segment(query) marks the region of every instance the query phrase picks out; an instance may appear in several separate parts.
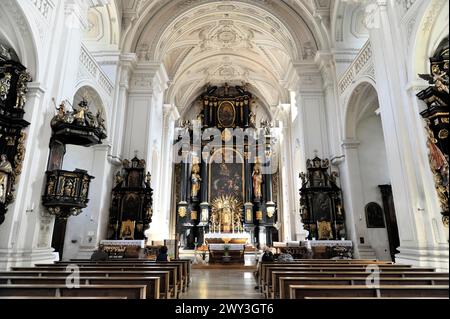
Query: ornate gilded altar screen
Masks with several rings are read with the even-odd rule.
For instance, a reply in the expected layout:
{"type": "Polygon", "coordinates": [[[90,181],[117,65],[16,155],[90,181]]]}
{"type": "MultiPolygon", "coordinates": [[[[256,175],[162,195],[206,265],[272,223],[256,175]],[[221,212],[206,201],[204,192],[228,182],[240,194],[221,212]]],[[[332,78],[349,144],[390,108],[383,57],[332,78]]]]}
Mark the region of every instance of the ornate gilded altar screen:
{"type": "Polygon", "coordinates": [[[261,123],[261,128],[257,127],[255,119],[255,107],[251,110],[253,96],[243,87],[231,87],[226,84],[222,87],[209,87],[201,97],[202,110],[195,121],[184,121],[179,128],[180,133],[175,143],[185,145],[179,152],[182,162],[175,166],[177,194],[177,233],[183,238],[185,247],[193,248],[195,243],[200,244],[204,242],[204,234],[217,234],[218,238],[223,234],[237,237],[247,235],[253,243],[259,230],[271,229],[266,233],[271,233],[276,220],[276,206],[273,195],[273,178],[271,174],[263,175],[261,163],[254,161],[260,157],[270,156],[271,127],[268,121],[261,123]],[[193,144],[194,136],[202,136],[201,143],[193,144]],[[259,140],[255,145],[252,139],[259,140]]]}

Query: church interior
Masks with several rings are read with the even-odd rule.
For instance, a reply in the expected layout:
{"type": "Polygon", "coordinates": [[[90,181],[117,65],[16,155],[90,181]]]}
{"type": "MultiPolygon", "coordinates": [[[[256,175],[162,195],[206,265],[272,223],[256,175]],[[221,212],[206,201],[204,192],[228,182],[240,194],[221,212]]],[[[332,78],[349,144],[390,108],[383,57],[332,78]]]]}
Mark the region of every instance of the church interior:
{"type": "Polygon", "coordinates": [[[449,108],[449,0],[1,0],[0,5],[0,269],[0,299],[353,299],[449,299],[449,161],[448,150],[449,108]]]}

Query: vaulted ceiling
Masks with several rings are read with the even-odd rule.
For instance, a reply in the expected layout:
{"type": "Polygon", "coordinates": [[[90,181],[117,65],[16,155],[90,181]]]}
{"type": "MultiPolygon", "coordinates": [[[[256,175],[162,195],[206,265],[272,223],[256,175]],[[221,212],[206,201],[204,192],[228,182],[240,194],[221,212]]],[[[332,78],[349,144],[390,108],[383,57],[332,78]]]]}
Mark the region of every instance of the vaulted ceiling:
{"type": "Polygon", "coordinates": [[[174,104],[183,109],[189,107],[192,102],[202,91],[207,84],[236,84],[248,83],[251,91],[268,105],[273,106],[289,102],[289,85],[294,75],[293,66],[299,62],[313,62],[317,50],[331,50],[331,43],[337,37],[332,32],[338,33],[333,24],[337,19],[332,13],[342,12],[342,8],[337,9],[335,4],[343,1],[316,0],[142,0],[116,0],[117,9],[122,17],[121,24],[122,35],[120,45],[124,52],[135,52],[141,62],[163,62],[170,79],[170,86],[166,94],[166,102],[174,104]]]}

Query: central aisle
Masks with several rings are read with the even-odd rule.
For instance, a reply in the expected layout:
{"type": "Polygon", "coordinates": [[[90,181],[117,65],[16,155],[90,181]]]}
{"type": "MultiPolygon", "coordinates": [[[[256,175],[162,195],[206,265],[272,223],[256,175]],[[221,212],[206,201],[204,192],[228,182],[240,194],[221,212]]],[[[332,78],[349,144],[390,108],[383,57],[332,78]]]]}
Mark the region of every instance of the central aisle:
{"type": "Polygon", "coordinates": [[[241,269],[192,269],[191,280],[190,286],[187,292],[181,295],[180,299],[262,299],[262,296],[256,288],[255,290],[256,282],[252,271],[241,269]]]}

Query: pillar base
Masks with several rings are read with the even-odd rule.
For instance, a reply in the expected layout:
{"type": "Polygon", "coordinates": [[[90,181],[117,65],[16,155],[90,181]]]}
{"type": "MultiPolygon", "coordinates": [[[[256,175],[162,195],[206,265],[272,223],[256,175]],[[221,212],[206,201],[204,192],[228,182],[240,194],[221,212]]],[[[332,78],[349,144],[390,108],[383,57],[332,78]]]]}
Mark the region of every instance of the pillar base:
{"type": "Polygon", "coordinates": [[[436,271],[443,272],[449,272],[449,244],[445,244],[439,247],[408,247],[402,246],[397,249],[401,252],[396,255],[396,263],[402,264],[406,264],[423,267],[432,267],[436,269],[436,271]]]}
{"type": "Polygon", "coordinates": [[[58,254],[55,253],[53,248],[42,248],[44,249],[27,250],[19,251],[15,250],[13,251],[5,249],[0,249],[0,270],[6,270],[12,267],[31,267],[36,264],[47,263],[52,263],[58,260],[59,258],[58,254]]]}

